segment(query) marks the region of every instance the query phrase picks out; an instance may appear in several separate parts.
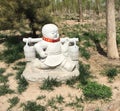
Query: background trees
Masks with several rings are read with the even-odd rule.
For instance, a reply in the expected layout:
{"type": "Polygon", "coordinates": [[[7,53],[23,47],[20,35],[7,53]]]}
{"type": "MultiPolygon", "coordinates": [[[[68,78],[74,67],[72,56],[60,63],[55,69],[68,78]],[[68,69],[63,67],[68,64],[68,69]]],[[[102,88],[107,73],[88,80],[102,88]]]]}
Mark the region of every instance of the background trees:
{"type": "Polygon", "coordinates": [[[17,3],[13,0],[9,1],[9,2],[8,4],[8,0],[3,0],[5,1],[0,1],[0,8],[1,6],[0,11],[0,30],[12,29],[14,26],[14,28],[17,27],[17,24],[15,23],[19,22],[18,19],[16,11],[17,5],[17,3]]]}
{"type": "Polygon", "coordinates": [[[82,8],[82,0],[78,0],[79,8],[79,20],[77,21],[82,22],[83,17],[82,8]]]}
{"type": "Polygon", "coordinates": [[[35,0],[37,1],[31,0],[21,0],[17,1],[13,0],[9,1],[10,0],[6,0],[4,1],[0,1],[0,4],[2,8],[1,9],[0,17],[1,15],[0,24],[1,22],[0,27],[1,30],[14,29],[20,30],[21,26],[23,28],[27,27],[26,28],[30,28],[32,32],[33,37],[36,36],[36,32],[40,27],[42,25],[46,23],[51,22],[52,19],[51,19],[50,15],[47,10],[47,8],[49,5],[49,0],[44,0],[46,1],[40,0],[35,0]],[[28,24],[28,27],[27,26],[28,24]]]}
{"type": "MultiPolygon", "coordinates": [[[[113,17],[113,21],[110,21],[111,15],[112,15],[116,14],[113,12],[116,11],[117,18],[119,18],[120,20],[120,10],[119,6],[120,4],[119,0],[113,0],[112,3],[115,2],[115,9],[114,11],[113,5],[108,11],[109,6],[108,5],[109,4],[108,1],[111,3],[111,1],[112,0],[107,0],[107,8],[106,7],[106,1],[104,0],[35,0],[37,1],[31,0],[17,0],[19,1],[11,0],[1,0],[0,3],[0,30],[12,30],[19,31],[21,34],[26,33],[27,30],[29,30],[32,37],[36,37],[37,36],[36,32],[41,30],[41,26],[47,23],[51,23],[52,21],[56,22],[54,18],[58,18],[64,20],[71,20],[80,21],[81,23],[84,22],[88,21],[88,23],[86,24],[92,23],[92,25],[91,30],[98,31],[101,29],[101,27],[97,27],[95,26],[96,20],[100,20],[105,19],[107,20],[107,32],[108,42],[108,49],[114,44],[114,47],[116,47],[114,51],[116,50],[116,56],[110,58],[118,58],[117,49],[116,42],[109,42],[109,40],[112,41],[116,41],[116,29],[114,23],[115,25],[115,17],[113,17]],[[113,14],[109,14],[109,13],[110,9],[111,11],[113,14]],[[114,38],[114,40],[110,40],[109,38],[114,38]],[[106,16],[106,9],[108,10],[106,16]],[[106,18],[107,15],[107,19],[106,18]]],[[[108,50],[108,54],[109,58],[111,54],[109,54],[114,52],[111,50],[108,50]]],[[[106,28],[106,27],[102,27],[102,28],[106,28]]]]}

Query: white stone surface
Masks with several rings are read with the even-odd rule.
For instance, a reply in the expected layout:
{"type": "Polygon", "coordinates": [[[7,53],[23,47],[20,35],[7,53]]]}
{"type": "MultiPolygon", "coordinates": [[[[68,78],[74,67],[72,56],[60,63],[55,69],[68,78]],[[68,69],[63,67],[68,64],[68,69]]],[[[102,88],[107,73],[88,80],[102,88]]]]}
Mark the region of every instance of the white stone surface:
{"type": "Polygon", "coordinates": [[[41,82],[49,77],[51,79],[56,79],[59,81],[64,81],[68,79],[70,79],[75,76],[77,76],[79,75],[78,66],[79,48],[76,44],[76,42],[79,40],[75,38],[69,38],[67,37],[63,39],[65,40],[60,40],[58,29],[58,27],[54,24],[47,24],[42,27],[42,39],[32,39],[34,38],[23,39],[23,41],[26,41],[26,44],[24,48],[24,52],[27,63],[26,67],[22,75],[23,76],[24,76],[26,80],[31,81],[36,81],[41,82]],[[35,46],[28,46],[30,45],[28,44],[34,42],[38,42],[33,45],[35,46]],[[68,44],[70,44],[70,42],[74,43],[72,46],[68,44]],[[40,57],[36,58],[36,54],[40,55],[38,56],[40,57]]]}
{"type": "Polygon", "coordinates": [[[72,78],[73,77],[79,76],[79,72],[77,68],[75,69],[73,70],[75,71],[69,72],[65,70],[60,67],[59,67],[52,69],[47,69],[43,70],[45,69],[40,69],[33,67],[32,63],[30,62],[28,62],[26,66],[25,70],[24,70],[22,75],[26,80],[34,82],[34,81],[39,82],[41,82],[49,77],[51,79],[56,79],[58,81],[65,81],[72,78]]]}

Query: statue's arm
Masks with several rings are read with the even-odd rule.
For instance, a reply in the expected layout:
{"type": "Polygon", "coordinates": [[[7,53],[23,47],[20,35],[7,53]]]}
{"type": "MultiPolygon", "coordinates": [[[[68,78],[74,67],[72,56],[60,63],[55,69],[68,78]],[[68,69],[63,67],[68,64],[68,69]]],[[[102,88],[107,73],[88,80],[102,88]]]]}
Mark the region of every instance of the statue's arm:
{"type": "Polygon", "coordinates": [[[45,53],[45,48],[46,50],[47,46],[41,42],[39,42],[35,44],[34,47],[36,51],[39,55],[41,58],[46,58],[47,56],[46,51],[45,53]]]}

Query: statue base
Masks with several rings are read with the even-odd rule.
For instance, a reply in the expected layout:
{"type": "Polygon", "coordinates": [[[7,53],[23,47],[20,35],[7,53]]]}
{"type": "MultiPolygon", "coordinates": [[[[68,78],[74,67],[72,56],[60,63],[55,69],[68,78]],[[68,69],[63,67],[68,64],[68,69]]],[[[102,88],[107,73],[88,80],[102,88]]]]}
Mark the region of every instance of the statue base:
{"type": "Polygon", "coordinates": [[[52,79],[56,79],[57,81],[61,81],[63,82],[72,78],[72,77],[76,77],[79,76],[79,72],[77,68],[73,69],[75,70],[71,72],[65,70],[60,67],[55,68],[53,69],[54,68],[50,69],[40,69],[33,67],[31,62],[27,63],[26,66],[25,70],[24,70],[22,75],[27,81],[36,82],[42,82],[46,79],[48,78],[52,79]]]}

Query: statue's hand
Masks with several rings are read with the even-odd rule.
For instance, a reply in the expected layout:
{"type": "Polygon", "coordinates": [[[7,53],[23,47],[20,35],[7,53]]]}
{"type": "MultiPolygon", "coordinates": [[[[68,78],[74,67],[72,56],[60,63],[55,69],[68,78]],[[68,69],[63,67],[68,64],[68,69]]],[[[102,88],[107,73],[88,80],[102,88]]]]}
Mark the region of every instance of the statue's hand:
{"type": "Polygon", "coordinates": [[[46,58],[47,57],[47,53],[45,51],[41,51],[40,55],[42,59],[43,58],[46,58]]]}

